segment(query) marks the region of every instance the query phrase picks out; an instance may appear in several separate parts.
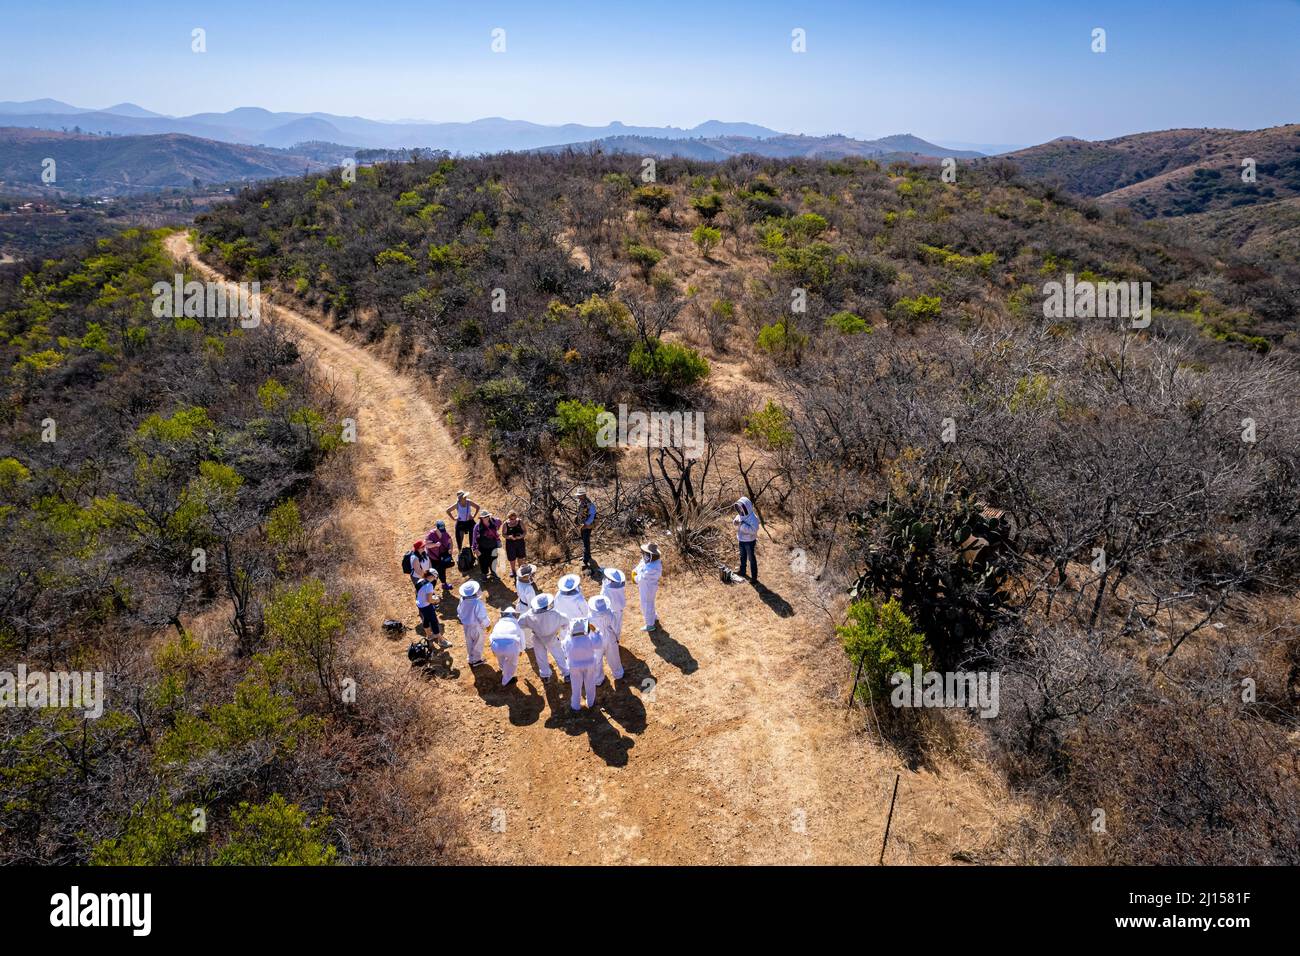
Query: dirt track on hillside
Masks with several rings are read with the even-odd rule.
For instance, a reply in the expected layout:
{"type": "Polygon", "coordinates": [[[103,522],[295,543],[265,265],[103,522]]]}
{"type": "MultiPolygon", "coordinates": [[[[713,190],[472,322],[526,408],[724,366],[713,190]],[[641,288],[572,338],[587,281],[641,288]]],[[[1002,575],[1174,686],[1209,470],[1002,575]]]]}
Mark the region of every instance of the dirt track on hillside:
{"type": "MultiPolygon", "coordinates": [[[[624,681],[601,687],[596,714],[569,716],[567,683],[540,680],[531,657],[521,663],[517,685],[503,690],[493,661],[470,672],[458,623],[449,624],[450,661],[433,680],[418,676],[405,659],[406,639],[390,640],[379,625],[388,616],[415,623],[412,589],[398,567],[400,556],[465,486],[488,508],[504,500],[500,489],[469,475],[465,457],[419,386],[367,351],[323,327],[323,319],[264,304],[265,319],[286,324],[355,411],[358,439],[355,501],[341,502],[336,516],[349,559],[342,576],[355,599],[361,652],[383,673],[409,685],[446,729],[428,752],[411,755],[417,769],[445,776],[467,822],[463,854],[493,863],[875,863],[896,771],[903,773],[887,861],[937,863],[981,846],[1006,806],[983,773],[965,779],[907,770],[844,719],[840,666],[825,616],[804,604],[773,545],[760,544],[765,576],[781,594],[674,570],[670,556],[659,597],[662,634],[645,635],[633,592],[623,630],[624,681]]],[[[186,234],[167,239],[169,253],[202,279],[222,278],[198,258],[186,234]]],[[[596,558],[629,571],[636,558],[634,542],[608,543],[597,538],[596,558]]],[[[548,588],[574,567],[542,565],[539,583],[548,588]]],[[[494,587],[488,603],[503,607],[510,595],[494,587]]]]}

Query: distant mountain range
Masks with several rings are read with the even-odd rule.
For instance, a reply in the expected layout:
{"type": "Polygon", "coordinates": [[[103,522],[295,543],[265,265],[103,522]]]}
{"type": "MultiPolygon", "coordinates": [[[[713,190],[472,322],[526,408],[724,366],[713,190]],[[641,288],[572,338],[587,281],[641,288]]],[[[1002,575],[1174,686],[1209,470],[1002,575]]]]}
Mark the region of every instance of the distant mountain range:
{"type": "Polygon", "coordinates": [[[467,154],[529,149],[622,136],[666,138],[741,136],[759,139],[782,135],[778,132],[752,123],[709,121],[692,128],[628,126],[617,121],[600,127],[571,124],[552,126],[495,117],[466,122],[433,123],[420,121],[386,122],[319,112],[307,113],[273,112],[255,107],[242,107],[222,113],[199,113],[178,117],[165,116],[128,103],[101,110],[91,110],[48,99],[21,102],[0,102],[0,126],[25,127],[60,130],[77,128],[85,132],[117,135],[182,134],[229,143],[285,148],[307,141],[321,141],[367,148],[432,148],[467,154]]]}
{"type": "Polygon", "coordinates": [[[304,155],[291,152],[217,142],[176,134],[106,137],[32,129],[0,127],[0,184],[28,191],[51,188],[76,195],[117,196],[170,187],[191,187],[196,180],[205,185],[232,183],[296,175],[321,170],[339,162],[337,155],[304,155]],[[55,159],[55,182],[47,185],[40,179],[45,158],[55,159]]]}
{"type": "Polygon", "coordinates": [[[164,116],[128,102],[101,110],[88,109],[50,99],[0,103],[0,126],[64,130],[120,136],[179,134],[227,143],[285,149],[307,142],[319,142],[371,149],[434,148],[462,154],[572,147],[597,142],[602,148],[657,156],[678,155],[715,159],[750,151],[769,156],[865,156],[976,157],[979,152],[945,148],[906,134],[868,141],[839,136],[817,137],[795,136],[752,123],[711,120],[691,128],[631,126],[616,121],[603,126],[572,124],[552,126],[495,117],[466,122],[433,123],[420,121],[387,122],[325,113],[274,112],[254,107],[242,107],[222,113],[200,113],[179,117],[164,116]]]}
{"type": "Polygon", "coordinates": [[[1065,137],[999,157],[995,162],[1012,161],[1026,177],[1053,182],[1071,192],[1110,204],[1127,206],[1145,218],[1181,216],[1235,208],[1300,196],[1300,123],[1251,131],[1224,129],[1177,129],[1137,134],[1096,142],[1065,137]],[[1254,183],[1242,181],[1243,161],[1254,160],[1254,183]]]}
{"type": "Polygon", "coordinates": [[[947,157],[973,159],[982,156],[978,152],[947,149],[908,134],[896,135],[874,140],[858,140],[843,136],[810,136],[787,134],[775,134],[762,138],[743,136],[722,136],[687,138],[661,138],[627,135],[613,136],[591,141],[544,147],[540,151],[552,152],[596,150],[662,158],[673,156],[709,161],[717,161],[744,154],[753,154],[775,158],[835,159],[853,157],[887,160],[931,160],[947,157]]]}

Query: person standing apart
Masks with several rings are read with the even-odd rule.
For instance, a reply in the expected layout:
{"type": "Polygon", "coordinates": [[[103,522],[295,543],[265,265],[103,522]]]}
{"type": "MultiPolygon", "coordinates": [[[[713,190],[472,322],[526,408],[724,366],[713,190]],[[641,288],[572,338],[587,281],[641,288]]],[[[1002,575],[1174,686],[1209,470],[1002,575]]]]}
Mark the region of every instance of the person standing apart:
{"type": "Polygon", "coordinates": [[[574,522],[579,526],[583,549],[583,565],[590,567],[593,563],[591,551],[591,538],[597,514],[596,506],[588,497],[584,489],[580,489],[575,492],[578,506],[578,514],[574,522]]]}
{"type": "Polygon", "coordinates": [[[471,540],[471,548],[478,557],[479,568],[485,584],[490,577],[495,577],[494,565],[501,544],[500,537],[501,522],[488,511],[483,511],[473,529],[471,540]]]}
{"type": "Polygon", "coordinates": [[[459,590],[460,599],[457,615],[463,627],[466,643],[469,667],[477,666],[483,662],[484,642],[489,619],[485,605],[479,596],[480,586],[476,581],[467,581],[459,590]]]}
{"type": "Polygon", "coordinates": [[[656,596],[662,572],[662,565],[658,546],[654,542],[641,545],[642,558],[633,571],[633,576],[638,585],[641,610],[645,623],[641,630],[647,632],[653,632],[659,625],[656,610],[656,596]]]}
{"type": "Polygon", "coordinates": [[[749,498],[743,496],[736,501],[734,507],[737,512],[733,519],[736,529],[739,551],[739,575],[745,576],[747,564],[752,565],[752,581],[758,583],[758,570],[756,556],[756,542],[760,526],[759,519],[749,498]]]}
{"type": "MultiPolygon", "coordinates": [[[[608,664],[614,680],[622,679],[624,674],[610,601],[604,594],[594,595],[589,601],[590,620],[601,640],[603,648],[603,658],[608,664]]],[[[603,664],[599,669],[596,684],[603,684],[605,677],[603,664]]]]}
{"type": "Polygon", "coordinates": [[[519,655],[523,647],[523,631],[518,622],[515,608],[511,606],[503,609],[500,618],[494,627],[489,638],[489,644],[501,670],[503,688],[516,679],[516,669],[519,655]]]}
{"type": "Polygon", "coordinates": [[[616,639],[621,640],[624,613],[626,602],[626,592],[625,587],[626,577],[622,571],[616,568],[605,568],[603,574],[601,594],[609,600],[614,621],[616,639]]]}
{"type": "Polygon", "coordinates": [[[571,710],[576,713],[582,709],[582,698],[586,698],[586,707],[594,707],[596,700],[597,672],[600,668],[601,645],[598,636],[592,632],[589,621],[584,617],[570,622],[568,636],[564,643],[564,650],[569,664],[571,681],[571,710]]]}
{"type": "Polygon", "coordinates": [[[517,563],[526,559],[526,541],[524,524],[516,511],[512,510],[507,514],[502,530],[505,543],[506,556],[510,564],[511,572],[511,578],[515,579],[517,575],[517,563]]]}
{"type": "Polygon", "coordinates": [[[446,510],[446,515],[455,521],[455,545],[458,552],[462,547],[462,541],[472,535],[475,521],[480,510],[479,505],[468,497],[468,493],[461,489],[457,494],[456,502],[446,510]]]}

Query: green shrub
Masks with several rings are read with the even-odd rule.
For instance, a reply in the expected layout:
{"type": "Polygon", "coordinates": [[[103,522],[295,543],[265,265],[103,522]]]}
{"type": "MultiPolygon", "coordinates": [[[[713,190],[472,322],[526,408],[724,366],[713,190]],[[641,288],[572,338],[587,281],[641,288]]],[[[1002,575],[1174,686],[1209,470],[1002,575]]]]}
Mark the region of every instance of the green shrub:
{"type": "Polygon", "coordinates": [[[560,440],[561,445],[576,452],[592,452],[598,447],[596,441],[600,417],[606,410],[602,404],[574,399],[561,401],[556,404],[555,413],[551,420],[551,424],[560,440]]]}
{"type": "Polygon", "coordinates": [[[640,187],[632,193],[633,201],[638,205],[648,209],[657,214],[669,205],[672,199],[671,191],[660,185],[653,184],[640,187]]]}
{"type": "Polygon", "coordinates": [[[907,323],[917,323],[937,319],[941,313],[941,299],[937,296],[920,295],[916,297],[907,297],[899,299],[895,304],[893,310],[895,317],[907,323]]]}
{"type": "Polygon", "coordinates": [[[910,672],[917,663],[925,670],[930,667],[931,656],[924,635],[914,630],[912,622],[895,598],[880,605],[866,598],[854,601],[847,608],[845,623],[837,627],[836,631],[856,673],[859,662],[862,666],[858,694],[863,701],[877,700],[889,690],[891,675],[900,672],[910,672]]]}
{"type": "Polygon", "coordinates": [[[800,360],[809,340],[809,336],[790,325],[789,320],[783,319],[777,322],[763,327],[757,336],[757,344],[760,349],[784,360],[797,364],[800,360]]]}
{"type": "Polygon", "coordinates": [[[845,335],[867,334],[872,332],[872,328],[864,319],[852,312],[846,310],[837,312],[827,319],[826,325],[845,335]]]}
{"type": "Polygon", "coordinates": [[[794,441],[794,431],[789,414],[779,405],[769,399],[762,409],[751,414],[746,420],[743,431],[746,436],[773,450],[788,446],[794,441]]]}
{"type": "Polygon", "coordinates": [[[692,231],[692,239],[703,255],[707,258],[712,249],[722,241],[722,235],[719,229],[701,224],[692,231]]]}
{"type": "Polygon", "coordinates": [[[717,193],[710,193],[703,196],[696,197],[691,200],[690,204],[707,223],[711,223],[716,216],[721,212],[724,206],[724,197],[717,193]]]}
{"type": "Polygon", "coordinates": [[[651,379],[670,389],[682,389],[694,384],[709,374],[709,363],[693,349],[676,343],[657,340],[653,343],[637,342],[629,357],[629,365],[633,372],[644,378],[651,379]]]}

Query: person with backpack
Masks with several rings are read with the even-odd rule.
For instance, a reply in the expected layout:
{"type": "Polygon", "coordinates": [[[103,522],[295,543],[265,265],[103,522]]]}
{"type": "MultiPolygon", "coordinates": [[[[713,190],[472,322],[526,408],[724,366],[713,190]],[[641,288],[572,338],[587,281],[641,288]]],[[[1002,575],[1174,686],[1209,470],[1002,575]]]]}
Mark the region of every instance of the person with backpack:
{"type": "Polygon", "coordinates": [[[474,667],[483,663],[484,642],[489,619],[485,604],[480,597],[480,584],[475,581],[467,581],[459,590],[460,599],[457,614],[463,628],[467,647],[468,665],[474,667]]]}
{"type": "Polygon", "coordinates": [[[507,514],[502,530],[505,542],[506,556],[510,564],[511,572],[511,578],[515,579],[517,575],[517,563],[526,559],[526,541],[524,524],[516,511],[512,510],[507,514]]]}
{"type": "Polygon", "coordinates": [[[756,542],[760,526],[759,518],[750,499],[743,496],[736,501],[734,507],[737,514],[732,518],[736,528],[739,551],[739,575],[745,576],[747,564],[752,565],[752,582],[758,583],[758,570],[756,556],[756,542]]]}
{"type": "Polygon", "coordinates": [[[471,549],[478,557],[480,572],[485,583],[490,577],[495,577],[493,566],[500,544],[500,534],[501,522],[493,517],[491,512],[484,511],[474,526],[471,538],[471,549]]]}
{"type": "Polygon", "coordinates": [[[425,639],[431,643],[433,638],[440,634],[442,629],[437,615],[439,602],[438,592],[436,586],[437,578],[432,570],[425,570],[416,593],[417,608],[420,619],[425,631],[425,639]]]}
{"type": "Polygon", "coordinates": [[[441,581],[444,592],[450,592],[452,588],[447,581],[447,569],[454,564],[452,538],[446,530],[444,521],[438,519],[434,528],[429,531],[425,539],[426,549],[433,569],[441,581]]]}
{"type": "Polygon", "coordinates": [[[423,582],[424,574],[432,568],[432,562],[426,551],[426,545],[424,540],[417,540],[412,544],[412,549],[404,555],[401,566],[404,573],[409,576],[417,593],[423,582]]]}
{"type": "Polygon", "coordinates": [[[583,565],[589,567],[593,565],[593,560],[591,552],[591,538],[597,514],[596,506],[588,497],[584,489],[579,489],[574,493],[577,500],[578,512],[575,522],[579,528],[583,549],[583,565]]]}
{"type": "Polygon", "coordinates": [[[462,547],[462,541],[471,536],[474,528],[474,523],[480,511],[480,506],[468,497],[467,491],[461,490],[457,492],[457,501],[445,511],[447,516],[455,521],[455,543],[458,554],[462,547]]]}

